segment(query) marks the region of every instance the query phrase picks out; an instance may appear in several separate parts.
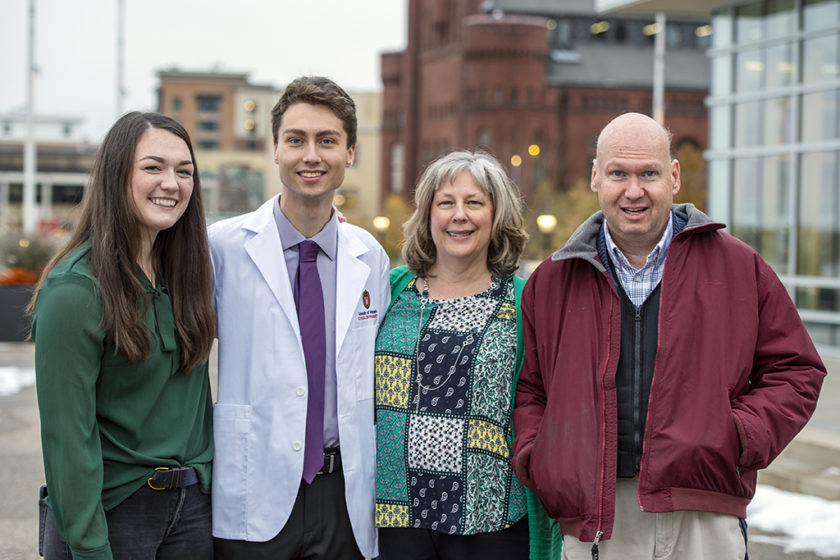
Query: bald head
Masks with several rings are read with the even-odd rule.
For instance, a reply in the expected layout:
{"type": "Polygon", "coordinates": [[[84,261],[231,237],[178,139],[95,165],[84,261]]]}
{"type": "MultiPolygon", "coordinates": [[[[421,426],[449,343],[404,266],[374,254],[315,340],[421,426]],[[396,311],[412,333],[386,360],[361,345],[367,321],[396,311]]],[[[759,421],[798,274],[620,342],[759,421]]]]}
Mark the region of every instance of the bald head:
{"type": "Polygon", "coordinates": [[[665,159],[670,160],[671,133],[649,116],[639,113],[627,113],[619,116],[614,119],[604,127],[598,137],[596,152],[596,159],[601,159],[606,151],[614,153],[621,153],[627,150],[632,151],[634,146],[643,145],[652,151],[661,153],[665,159]]]}
{"type": "Polygon", "coordinates": [[[615,118],[602,130],[597,143],[596,158],[593,163],[591,189],[598,194],[600,206],[612,239],[634,267],[640,268],[645,264],[647,256],[662,236],[669,221],[672,203],[680,185],[679,161],[670,157],[670,133],[650,117],[637,113],[628,113],[615,118]]]}

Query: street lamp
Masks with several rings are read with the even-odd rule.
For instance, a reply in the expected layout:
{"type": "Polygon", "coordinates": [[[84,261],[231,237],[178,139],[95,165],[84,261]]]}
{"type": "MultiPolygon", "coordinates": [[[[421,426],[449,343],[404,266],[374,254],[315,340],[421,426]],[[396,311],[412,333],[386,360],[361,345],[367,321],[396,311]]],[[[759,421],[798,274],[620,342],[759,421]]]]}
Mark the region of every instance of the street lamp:
{"type": "Polygon", "coordinates": [[[527,152],[534,162],[531,172],[532,175],[531,180],[532,185],[531,189],[531,193],[536,193],[539,191],[543,175],[543,164],[541,156],[540,158],[541,150],[539,144],[533,143],[527,147],[527,152]]]}
{"type": "Polygon", "coordinates": [[[543,241],[543,251],[546,255],[552,251],[552,234],[557,224],[557,218],[552,214],[542,214],[536,217],[537,226],[542,235],[543,241]]]}
{"type": "Polygon", "coordinates": [[[379,215],[373,218],[373,227],[376,232],[377,238],[380,244],[384,243],[384,238],[385,232],[389,229],[390,225],[390,219],[386,216],[379,215]]]}

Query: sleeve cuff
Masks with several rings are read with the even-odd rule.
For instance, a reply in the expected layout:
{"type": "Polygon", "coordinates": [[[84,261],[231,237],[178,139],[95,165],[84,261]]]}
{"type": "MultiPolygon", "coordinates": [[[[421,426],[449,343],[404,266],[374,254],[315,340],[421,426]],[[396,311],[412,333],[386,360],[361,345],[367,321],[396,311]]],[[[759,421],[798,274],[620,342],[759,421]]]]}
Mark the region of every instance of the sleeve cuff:
{"type": "Polygon", "coordinates": [[[514,472],[521,483],[528,488],[534,489],[533,481],[530,476],[530,457],[533,446],[533,442],[523,447],[515,457],[514,466],[514,472]]]}
{"type": "Polygon", "coordinates": [[[74,560],[114,560],[114,559],[109,542],[103,546],[92,550],[80,550],[71,548],[72,556],[74,560]]]}

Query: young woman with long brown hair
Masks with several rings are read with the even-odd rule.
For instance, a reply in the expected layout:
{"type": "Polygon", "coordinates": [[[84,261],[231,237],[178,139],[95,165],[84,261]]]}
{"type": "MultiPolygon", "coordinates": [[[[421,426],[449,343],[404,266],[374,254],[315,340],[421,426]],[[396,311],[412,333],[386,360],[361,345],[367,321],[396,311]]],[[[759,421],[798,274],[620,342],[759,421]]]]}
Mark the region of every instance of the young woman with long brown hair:
{"type": "Polygon", "coordinates": [[[212,545],[209,489],[213,451],[212,410],[207,362],[214,335],[210,267],[199,178],[189,137],[179,122],[160,114],[132,112],[121,117],[106,135],[96,158],[74,234],[45,269],[30,305],[47,490],[42,490],[42,545],[45,558],[212,558],[212,545]]]}

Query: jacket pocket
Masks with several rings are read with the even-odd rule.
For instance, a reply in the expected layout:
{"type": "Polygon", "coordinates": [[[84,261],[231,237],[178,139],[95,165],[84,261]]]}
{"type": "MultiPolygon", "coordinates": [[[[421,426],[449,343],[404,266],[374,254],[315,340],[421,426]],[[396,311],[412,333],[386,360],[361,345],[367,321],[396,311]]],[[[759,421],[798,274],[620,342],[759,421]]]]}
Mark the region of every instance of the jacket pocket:
{"type": "Polygon", "coordinates": [[[655,481],[663,486],[709,491],[735,496],[743,497],[746,491],[738,469],[739,447],[739,436],[728,401],[720,398],[697,398],[690,402],[683,402],[680,407],[674,406],[667,423],[662,422],[656,427],[647,426],[646,443],[651,444],[646,452],[648,461],[642,468],[648,472],[648,480],[655,481]]]}
{"type": "Polygon", "coordinates": [[[223,528],[224,534],[244,534],[247,521],[247,494],[251,448],[250,443],[252,427],[252,408],[248,405],[220,404],[216,403],[213,416],[215,451],[212,482],[213,510],[214,527],[223,528]]]}

